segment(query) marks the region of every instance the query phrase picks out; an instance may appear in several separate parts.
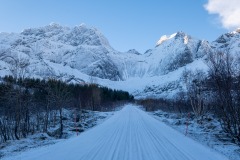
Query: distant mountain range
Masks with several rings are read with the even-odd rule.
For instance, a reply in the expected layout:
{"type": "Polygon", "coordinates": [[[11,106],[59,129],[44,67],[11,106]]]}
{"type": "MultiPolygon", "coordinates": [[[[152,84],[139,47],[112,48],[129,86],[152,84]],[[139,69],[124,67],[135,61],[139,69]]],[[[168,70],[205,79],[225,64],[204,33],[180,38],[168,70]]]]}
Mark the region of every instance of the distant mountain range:
{"type": "Polygon", "coordinates": [[[19,33],[0,33],[0,76],[13,75],[17,77],[54,78],[65,80],[69,82],[80,83],[87,83],[94,78],[96,83],[113,88],[118,89],[126,90],[138,97],[161,97],[170,98],[178,93],[182,88],[181,74],[184,68],[194,70],[198,69],[207,70],[207,67],[204,61],[206,55],[217,50],[222,50],[236,56],[240,56],[240,30],[224,34],[212,42],[197,39],[183,32],[178,32],[169,36],[162,36],[156,44],[155,48],[147,50],[143,55],[134,49],[132,49],[125,53],[120,52],[113,49],[106,38],[95,28],[89,27],[84,24],[71,28],[62,26],[54,23],[43,27],[26,29],[19,33]]]}

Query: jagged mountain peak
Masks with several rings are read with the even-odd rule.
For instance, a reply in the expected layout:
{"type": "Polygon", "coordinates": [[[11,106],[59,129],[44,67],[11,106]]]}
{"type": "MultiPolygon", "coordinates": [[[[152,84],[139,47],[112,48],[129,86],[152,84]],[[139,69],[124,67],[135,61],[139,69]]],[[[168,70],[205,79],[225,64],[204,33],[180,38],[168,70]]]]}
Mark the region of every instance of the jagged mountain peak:
{"type": "Polygon", "coordinates": [[[51,24],[41,27],[31,28],[23,30],[20,34],[23,36],[29,36],[38,37],[38,40],[43,39],[50,39],[50,40],[59,42],[60,41],[63,43],[69,44],[73,46],[85,45],[94,46],[103,46],[111,48],[108,41],[105,37],[100,31],[93,27],[87,26],[87,25],[83,23],[77,26],[73,27],[68,27],[55,23],[51,23],[51,24]]]}
{"type": "Polygon", "coordinates": [[[140,53],[135,49],[131,49],[127,51],[127,53],[136,54],[137,55],[141,55],[141,53],[140,53]]]}
{"type": "Polygon", "coordinates": [[[188,34],[182,31],[178,31],[177,33],[176,31],[175,39],[180,38],[182,38],[186,36],[190,36],[188,34]]]}
{"type": "Polygon", "coordinates": [[[74,34],[83,36],[90,41],[87,42],[86,40],[86,44],[89,45],[95,45],[97,46],[102,45],[110,47],[110,45],[108,41],[104,35],[97,29],[93,27],[90,27],[83,23],[81,25],[77,26],[74,27],[72,31],[73,33],[74,34]]]}
{"type": "Polygon", "coordinates": [[[230,54],[239,56],[240,44],[240,29],[237,29],[234,31],[223,34],[216,39],[216,40],[211,43],[213,44],[211,44],[213,48],[217,48],[216,49],[221,51],[230,53],[230,54]]]}
{"type": "Polygon", "coordinates": [[[49,23],[51,24],[42,27],[38,27],[25,29],[19,34],[21,34],[25,36],[43,36],[47,33],[51,32],[55,32],[58,31],[58,33],[61,32],[63,32],[63,29],[68,30],[70,29],[68,27],[64,27],[56,23],[49,23]]]}
{"type": "Polygon", "coordinates": [[[172,41],[177,40],[183,40],[184,44],[187,44],[189,39],[192,37],[188,35],[184,32],[180,31],[178,32],[177,32],[173,34],[169,35],[165,35],[161,36],[161,38],[157,41],[156,46],[157,47],[167,41],[172,40],[172,41]]]}
{"type": "Polygon", "coordinates": [[[171,35],[170,36],[166,35],[161,36],[159,40],[157,41],[156,46],[162,45],[161,44],[165,41],[166,41],[175,37],[177,33],[175,33],[171,35]]]}
{"type": "Polygon", "coordinates": [[[240,36],[240,28],[236,29],[236,30],[231,32],[225,33],[219,36],[213,43],[227,43],[227,42],[232,40],[234,38],[239,38],[240,36]]]}

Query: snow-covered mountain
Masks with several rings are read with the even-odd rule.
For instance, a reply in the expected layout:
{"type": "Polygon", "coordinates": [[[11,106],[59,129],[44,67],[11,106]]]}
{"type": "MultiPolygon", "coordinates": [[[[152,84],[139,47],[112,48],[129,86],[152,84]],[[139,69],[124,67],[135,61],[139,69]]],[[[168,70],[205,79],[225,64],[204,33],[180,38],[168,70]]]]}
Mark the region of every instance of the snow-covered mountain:
{"type": "MultiPolygon", "coordinates": [[[[45,27],[26,29],[20,33],[0,33],[0,53],[9,55],[15,59],[23,59],[30,61],[30,65],[31,75],[44,76],[57,75],[56,71],[51,64],[56,64],[70,67],[71,68],[76,69],[88,75],[95,76],[112,80],[120,80],[121,76],[116,66],[109,56],[109,53],[114,54],[115,52],[109,44],[107,40],[97,29],[87,26],[83,24],[72,28],[64,27],[57,24],[51,24],[45,27]]],[[[4,61],[7,62],[11,59],[5,57],[4,61]]]]}
{"type": "Polygon", "coordinates": [[[222,35],[215,41],[211,43],[207,41],[194,38],[183,32],[178,32],[169,36],[162,36],[156,44],[155,48],[147,50],[143,55],[134,49],[122,53],[113,49],[106,38],[96,28],[89,27],[84,24],[71,28],[62,26],[58,24],[51,24],[43,27],[26,29],[20,33],[0,33],[0,75],[5,75],[12,74],[16,76],[27,76],[43,78],[51,77],[64,79],[68,81],[79,82],[87,82],[95,76],[94,80],[98,83],[112,88],[126,90],[138,97],[163,97],[170,98],[183,88],[181,77],[183,69],[189,69],[193,70],[197,69],[206,70],[207,67],[204,61],[207,55],[215,50],[223,49],[234,54],[239,54],[240,40],[240,31],[238,30],[222,35]]]}
{"type": "Polygon", "coordinates": [[[228,53],[232,54],[234,56],[240,56],[240,28],[235,31],[228,33],[224,34],[219,37],[213,42],[212,43],[212,47],[218,50],[221,50],[228,53]]]}

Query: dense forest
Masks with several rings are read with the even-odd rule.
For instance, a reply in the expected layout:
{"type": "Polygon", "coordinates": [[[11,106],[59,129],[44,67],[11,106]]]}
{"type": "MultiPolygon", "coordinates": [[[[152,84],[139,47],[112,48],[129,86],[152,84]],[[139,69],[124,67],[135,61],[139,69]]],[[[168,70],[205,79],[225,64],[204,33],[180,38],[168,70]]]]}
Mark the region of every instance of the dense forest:
{"type": "Polygon", "coordinates": [[[0,142],[5,142],[14,139],[20,140],[19,139],[27,137],[27,135],[42,132],[47,133],[50,127],[59,126],[59,137],[61,138],[63,131],[63,109],[76,109],[80,114],[82,110],[103,111],[108,111],[113,110],[119,102],[126,102],[131,101],[135,98],[127,92],[118,90],[114,90],[104,87],[99,86],[96,84],[87,84],[83,85],[77,84],[70,84],[57,80],[51,79],[47,80],[33,79],[27,78],[21,79],[23,78],[16,79],[11,76],[7,76],[0,79],[0,142]]]}

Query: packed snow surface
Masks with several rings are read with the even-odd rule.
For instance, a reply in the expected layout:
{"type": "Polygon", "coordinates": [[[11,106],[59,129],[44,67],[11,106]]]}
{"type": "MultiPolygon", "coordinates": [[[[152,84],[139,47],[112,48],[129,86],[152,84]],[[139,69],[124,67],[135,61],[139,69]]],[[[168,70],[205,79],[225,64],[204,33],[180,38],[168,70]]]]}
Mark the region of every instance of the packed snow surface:
{"type": "Polygon", "coordinates": [[[14,157],[5,158],[5,160],[14,160],[18,159],[25,160],[227,160],[227,158],[213,150],[202,145],[178,132],[152,117],[137,107],[132,105],[126,105],[123,109],[107,120],[103,123],[77,137],[58,143],[54,145],[28,151],[14,157]]]}

